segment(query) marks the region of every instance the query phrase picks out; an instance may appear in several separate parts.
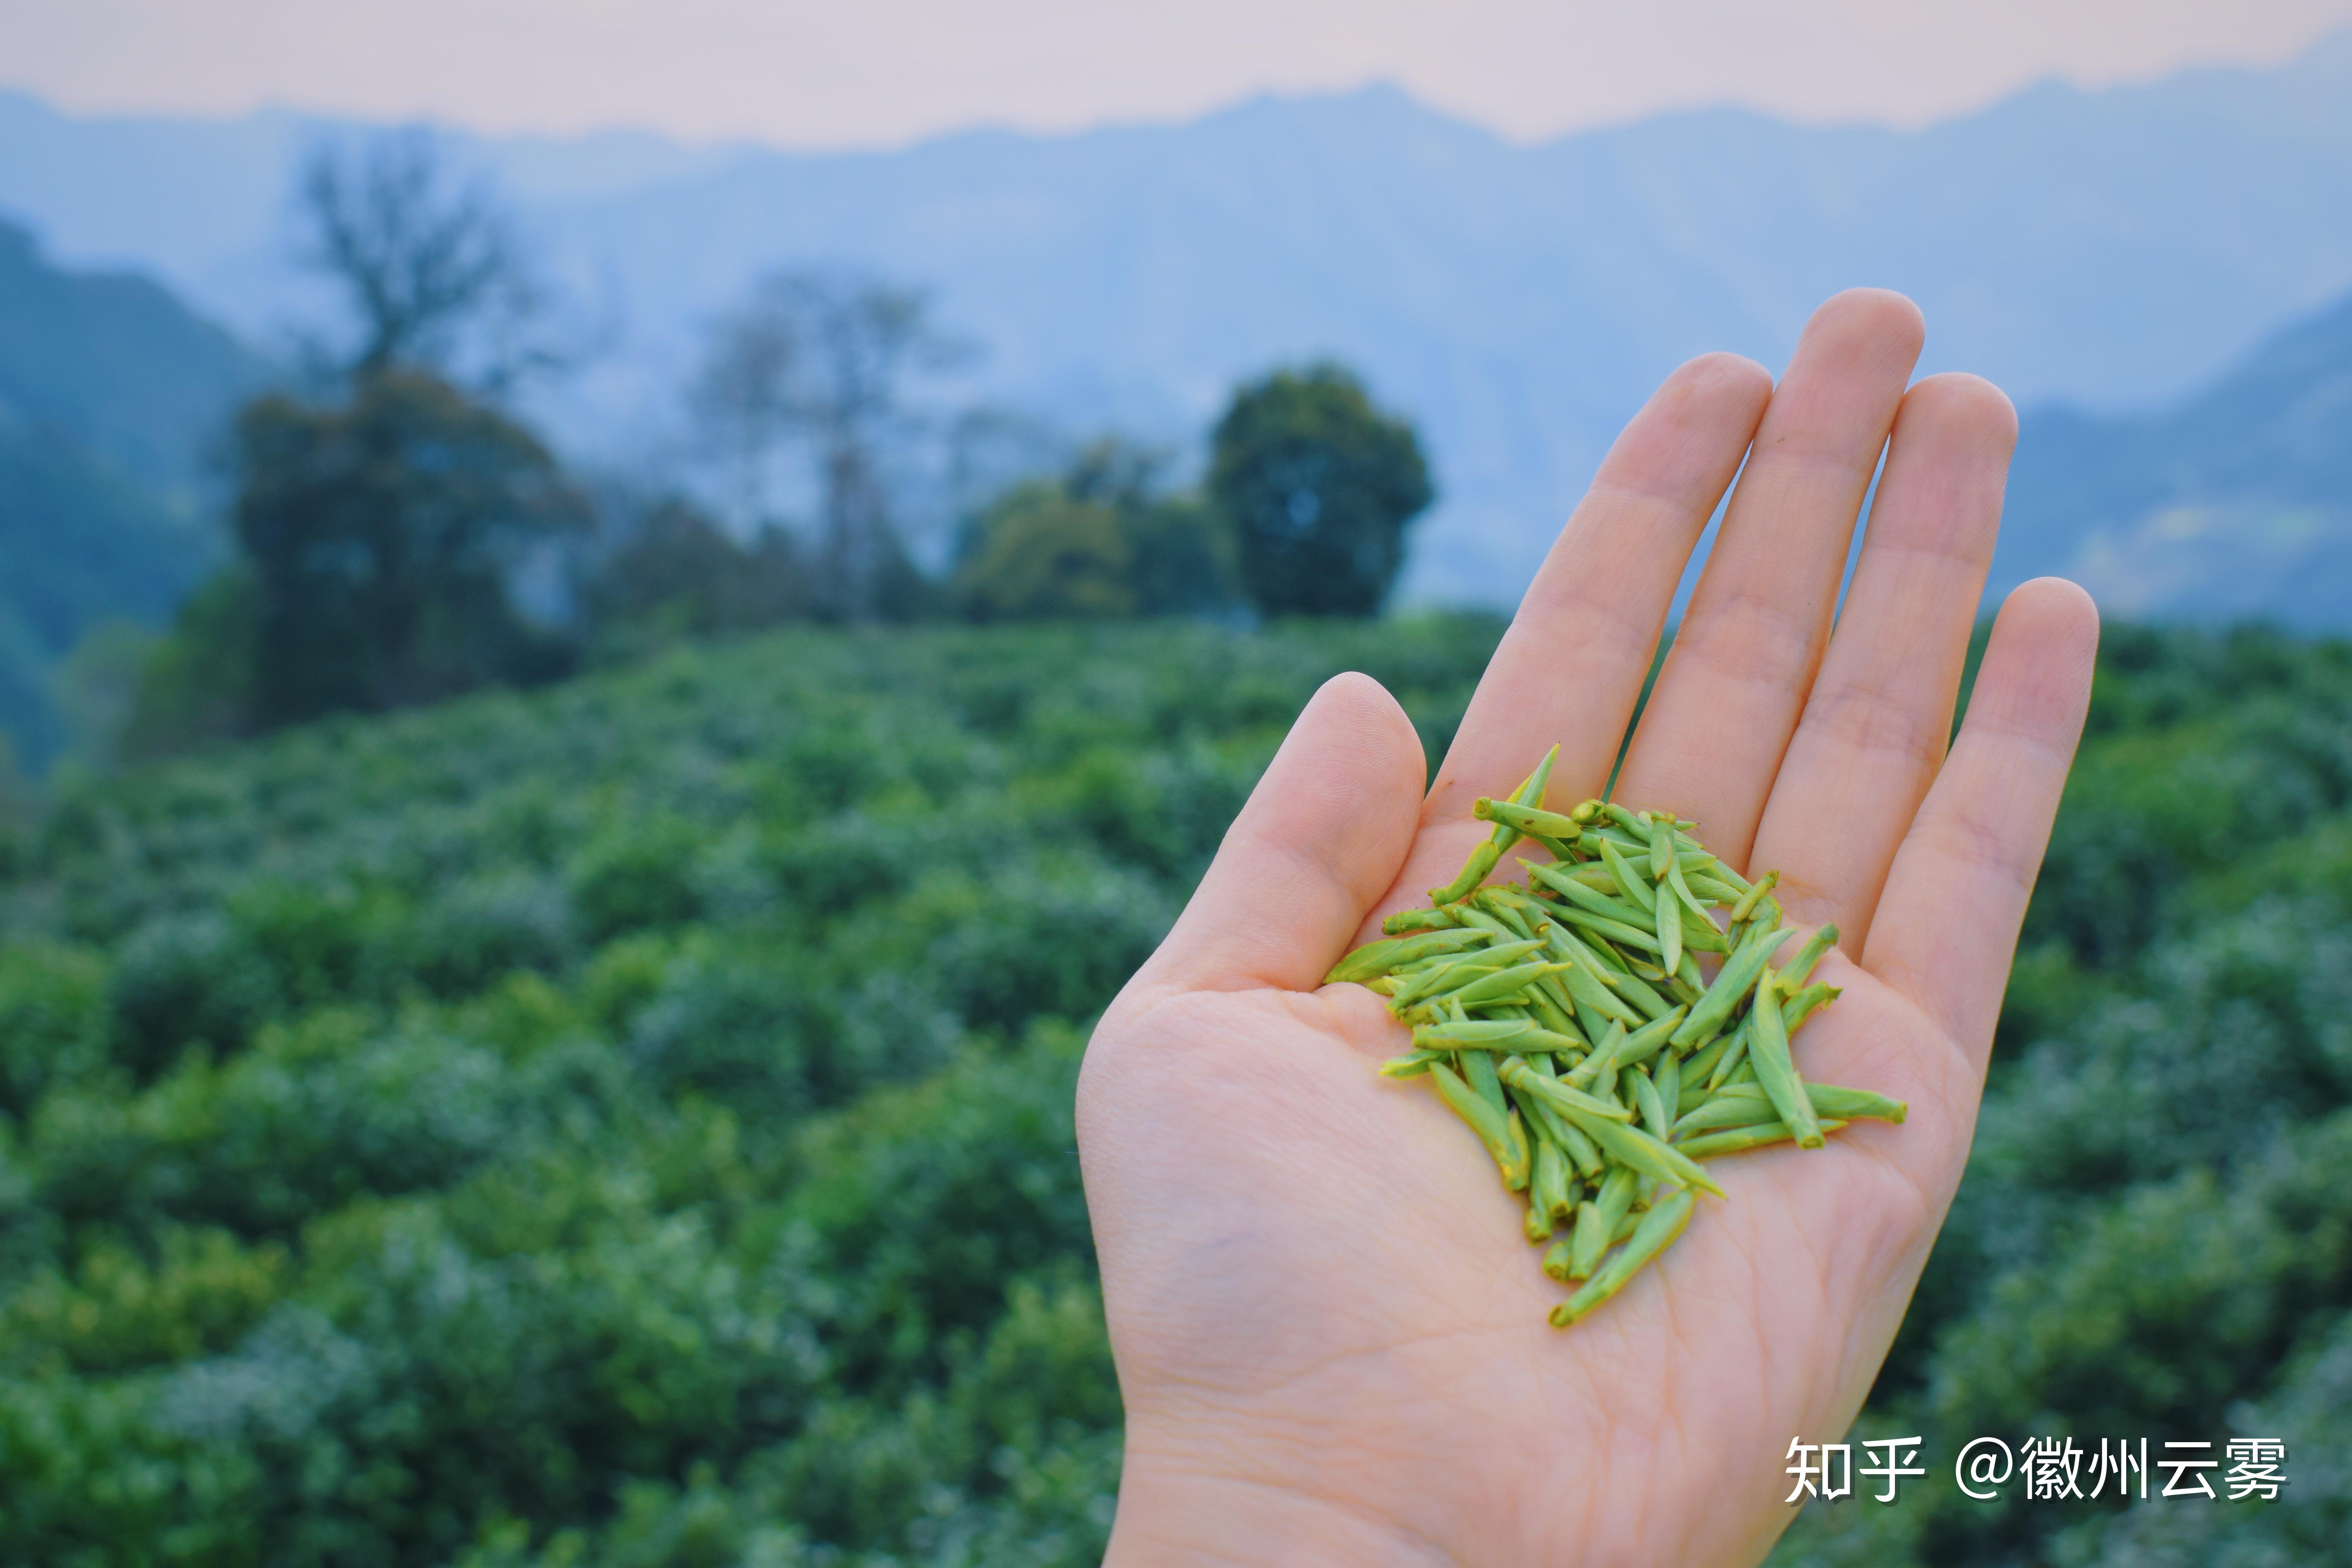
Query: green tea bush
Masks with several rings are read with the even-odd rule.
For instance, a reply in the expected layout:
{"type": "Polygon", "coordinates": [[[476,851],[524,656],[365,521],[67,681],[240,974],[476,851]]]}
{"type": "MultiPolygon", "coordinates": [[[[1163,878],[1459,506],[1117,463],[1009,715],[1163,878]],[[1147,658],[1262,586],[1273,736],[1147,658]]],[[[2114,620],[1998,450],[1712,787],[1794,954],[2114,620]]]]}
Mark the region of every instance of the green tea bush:
{"type": "Polygon", "coordinates": [[[1085,1026],[1160,937],[1292,715],[1323,677],[1352,664],[1391,678],[1423,725],[1450,731],[1498,629],[1487,621],[1443,620],[1238,635],[1190,625],[788,635],[695,648],[525,698],[500,694],[371,721],[340,720],[81,789],[57,805],[0,894],[0,1559],[64,1564],[1089,1563],[1100,1555],[1118,1462],[1118,1416],[1075,1156],[1070,1100],[1085,1026]]]}
{"type": "Polygon", "coordinates": [[[53,943],[28,942],[0,948],[0,1113],[21,1118],[49,1089],[91,1077],[105,1062],[109,1020],[106,961],[97,953],[53,943]]]}
{"type": "Polygon", "coordinates": [[[2067,1564],[2084,1568],[2338,1563],[2352,1552],[2352,1405],[2314,1394],[2343,1372],[2326,1357],[2352,1318],[2352,658],[2342,644],[2295,642],[2259,629],[2216,636],[2124,627],[2107,634],[2085,742],[2030,912],[1967,1176],[1857,1436],[1920,1434],[1934,1473],[1890,1508],[1868,1501],[1808,1507],[1774,1563],[2067,1564]],[[1949,1466],[1977,1436],[2149,1441],[2280,1437],[2290,1450],[2281,1500],[2102,1502],[1974,1501],[1959,1495],[1949,1466]]]}
{"type": "MultiPolygon", "coordinates": [[[[1070,1097],[1087,1023],[1163,933],[1290,720],[1323,676],[1352,666],[1389,683],[1437,756],[1500,629],[1480,619],[1226,630],[1181,625],[813,632],[689,647],[565,686],[303,730],[75,790],[8,856],[0,891],[0,1561],[65,1564],[895,1568],[1097,1562],[1118,1473],[1119,1420],[1075,1154],[1070,1097]]],[[[1777,1563],[2287,1565],[2352,1558],[2352,658],[2336,644],[2126,629],[2110,634],[2087,742],[2028,925],[1969,1176],[1858,1436],[1921,1432],[1942,1479],[1801,1516],[1777,1563]],[[1950,1457],[1976,1434],[2284,1438],[2291,1484],[2279,1504],[1977,1505],[1950,1485],[1950,1457]]]]}

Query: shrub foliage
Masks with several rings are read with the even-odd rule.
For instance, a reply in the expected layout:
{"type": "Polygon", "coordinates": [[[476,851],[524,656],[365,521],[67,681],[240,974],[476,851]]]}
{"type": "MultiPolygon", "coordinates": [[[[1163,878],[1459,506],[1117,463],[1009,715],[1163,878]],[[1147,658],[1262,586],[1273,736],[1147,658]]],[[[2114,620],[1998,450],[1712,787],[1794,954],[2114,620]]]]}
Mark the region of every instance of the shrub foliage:
{"type": "MultiPolygon", "coordinates": [[[[71,793],[11,856],[0,895],[0,1559],[47,1564],[851,1565],[1094,1563],[1108,1527],[1120,1428],[1069,1123],[1085,1024],[1162,933],[1285,727],[1322,676],[1359,667],[1398,690],[1437,755],[1494,641],[1491,622],[1291,625],[1257,636],[1173,625],[783,633],[523,694],[322,724],[71,793]]],[[[2111,634],[2087,742],[2028,926],[1969,1178],[1859,1434],[1923,1433],[1943,1479],[1802,1516],[1775,1560],[1786,1563],[2311,1563],[2342,1561],[2352,1512],[2352,651],[2277,637],[2111,634]],[[2281,1504],[1972,1505],[1949,1486],[1950,1456],[1975,1435],[2285,1439],[2292,1483],[2281,1504]]]]}
{"type": "Polygon", "coordinates": [[[105,784],[62,801],[0,886],[0,1561],[66,1564],[1091,1563],[1100,1555],[1117,1471],[1119,1423],[1075,1157],[1069,1100],[1085,1025],[1159,939],[1292,715],[1321,678],[1352,664],[1389,679],[1442,743],[1496,635],[1485,621],[1239,637],[1198,626],[788,633],[719,649],[686,647],[623,673],[376,719],[344,718],[105,784]]]}

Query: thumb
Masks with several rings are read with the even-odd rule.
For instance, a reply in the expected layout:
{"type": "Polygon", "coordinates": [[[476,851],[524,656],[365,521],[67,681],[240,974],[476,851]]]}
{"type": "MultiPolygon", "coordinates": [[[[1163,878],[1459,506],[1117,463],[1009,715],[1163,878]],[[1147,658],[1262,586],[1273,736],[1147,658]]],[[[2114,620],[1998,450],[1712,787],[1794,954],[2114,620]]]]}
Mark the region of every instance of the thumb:
{"type": "Polygon", "coordinates": [[[1369,676],[1347,672],[1326,682],[1303,710],[1223,841],[1213,862],[1168,937],[1137,977],[1137,990],[1314,989],[1356,933],[1368,909],[1391,884],[1411,848],[1418,821],[1426,766],[1418,736],[1394,698],[1369,676]]]}

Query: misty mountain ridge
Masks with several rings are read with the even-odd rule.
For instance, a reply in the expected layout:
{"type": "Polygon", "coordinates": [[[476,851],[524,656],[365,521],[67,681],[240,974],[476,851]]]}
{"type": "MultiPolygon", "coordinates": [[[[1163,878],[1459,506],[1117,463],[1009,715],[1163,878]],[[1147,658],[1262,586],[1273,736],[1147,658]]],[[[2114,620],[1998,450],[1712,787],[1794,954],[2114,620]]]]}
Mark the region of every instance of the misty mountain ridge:
{"type": "MultiPolygon", "coordinates": [[[[817,153],[682,146],[654,136],[458,139],[507,181],[557,277],[616,323],[611,352],[533,409],[565,445],[635,462],[677,446],[677,395],[709,321],[767,268],[822,261],[867,265],[934,288],[942,318],[986,347],[984,391],[1081,435],[1108,425],[1190,449],[1232,382],[1274,362],[1331,355],[1360,367],[1381,399],[1422,424],[1444,497],[1421,531],[1408,589],[1418,599],[1513,599],[1621,423],[1674,363],[1720,347],[1780,364],[1811,306],[1842,286],[1883,283],[1918,298],[1931,324],[1927,364],[1988,374],[2024,405],[2148,405],[2185,395],[2280,323],[2352,287],[2352,35],[2276,68],[2195,70],[2153,85],[2092,91],[2051,84],[1925,131],[1797,126],[1738,110],[1690,112],[1519,146],[1383,87],[1321,98],[1259,99],[1184,124],[1114,127],[1057,137],[976,130],[889,152],[817,153]]],[[[31,215],[63,253],[139,260],[247,332],[263,333],[318,291],[288,268],[285,187],[295,157],[325,123],[278,113],[224,121],[68,118],[15,94],[0,98],[0,205],[31,215]]]]}
{"type": "Polygon", "coordinates": [[[1997,588],[2047,572],[2081,581],[2111,615],[2219,621],[2259,616],[2308,628],[2343,628],[2352,604],[2352,294],[2282,331],[2212,384],[2170,407],[2137,416],[2102,416],[2063,408],[2037,411],[2022,421],[1994,579],[1997,588]]]}
{"type": "Polygon", "coordinates": [[[229,409],[265,378],[265,365],[218,326],[198,317],[153,280],[125,274],[68,272],[50,265],[26,229],[0,221],[0,725],[26,765],[44,766],[67,739],[55,682],[58,664],[95,626],[114,619],[162,625],[221,549],[206,483],[229,409]]]}
{"type": "Polygon", "coordinates": [[[31,232],[0,217],[0,423],[66,440],[142,482],[184,496],[217,437],[225,398],[259,383],[265,364],[226,331],[194,312],[153,279],[132,273],[67,271],[49,263],[31,232]]]}

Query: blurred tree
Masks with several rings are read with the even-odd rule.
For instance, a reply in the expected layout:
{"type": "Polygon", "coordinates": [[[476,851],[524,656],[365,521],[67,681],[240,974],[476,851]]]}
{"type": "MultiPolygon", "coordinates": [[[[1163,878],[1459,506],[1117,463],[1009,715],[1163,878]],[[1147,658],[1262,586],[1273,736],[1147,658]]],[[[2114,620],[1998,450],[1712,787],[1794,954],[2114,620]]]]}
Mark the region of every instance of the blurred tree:
{"type": "Polygon", "coordinates": [[[299,177],[295,205],[306,233],[297,257],[339,286],[358,328],[355,341],[331,359],[339,372],[363,378],[400,365],[428,369],[448,379],[468,368],[471,379],[490,389],[506,385],[528,371],[548,368],[558,356],[530,333],[546,299],[525,259],[513,220],[487,180],[460,176],[429,132],[409,129],[353,144],[323,140],[310,150],[299,177]]]}
{"type": "Polygon", "coordinates": [[[317,409],[275,395],[249,404],[237,419],[236,534],[252,580],[252,723],[265,729],[340,710],[379,710],[425,700],[493,681],[530,682],[561,674],[570,662],[567,644],[520,617],[508,594],[509,573],[532,544],[585,524],[586,509],[543,446],[527,430],[424,373],[392,369],[363,379],[348,405],[317,409]]]}
{"type": "Polygon", "coordinates": [[[819,523],[814,574],[820,613],[843,620],[904,619],[919,612],[929,598],[892,519],[888,473],[922,426],[906,395],[909,377],[945,371],[962,357],[961,347],[937,329],[920,293],[855,273],[780,272],[760,280],[745,301],[719,320],[688,401],[709,447],[732,464],[748,516],[759,517],[772,492],[774,458],[790,445],[804,445],[812,457],[819,523]]]}
{"type": "Polygon", "coordinates": [[[978,620],[1213,614],[1232,605],[1232,548],[1220,515],[1195,499],[1168,493],[1160,483],[1165,454],[1106,437],[1086,447],[1057,479],[1016,482],[966,525],[950,590],[961,613],[978,620]]]}
{"type": "Polygon", "coordinates": [[[799,543],[782,528],[762,527],[748,545],[739,543],[690,501],[672,496],[654,502],[635,523],[625,539],[600,562],[583,587],[583,608],[601,638],[635,645],[766,626],[808,615],[813,607],[807,562],[799,543]]]}
{"type": "Polygon", "coordinates": [[[1033,481],[1014,488],[981,515],[950,587],[959,609],[975,621],[1122,617],[1135,614],[1136,599],[1129,576],[1132,557],[1114,508],[1098,501],[1076,499],[1065,486],[1048,481],[1033,481]]]}
{"type": "Polygon", "coordinates": [[[1128,578],[1137,613],[1147,616],[1217,614],[1234,605],[1235,566],[1232,531],[1222,513],[1192,496],[1169,493],[1163,482],[1167,454],[1112,437],[1102,437],[1082,449],[1063,480],[1066,492],[1076,500],[1108,506],[1115,512],[1129,557],[1128,578]]]}
{"type": "Polygon", "coordinates": [[[255,715],[257,591],[253,572],[242,561],[203,584],[177,611],[172,631],[144,650],[129,702],[118,713],[91,712],[92,725],[76,740],[78,753],[98,766],[153,761],[253,733],[257,727],[255,715]]]}
{"type": "Polygon", "coordinates": [[[493,682],[528,683],[562,674],[575,662],[570,638],[529,623],[512,602],[513,574],[537,544],[585,524],[588,508],[533,433],[478,399],[557,358],[529,332],[542,303],[507,215],[486,183],[460,179],[429,134],[408,131],[354,144],[321,142],[311,150],[297,181],[294,201],[306,230],[300,258],[341,287],[356,329],[345,348],[329,356],[341,399],[319,405],[272,393],[245,405],[234,428],[236,562],[183,606],[173,633],[138,660],[135,690],[126,702],[108,689],[127,656],[121,644],[99,649],[83,675],[84,754],[136,761],[345,710],[374,710],[416,703],[493,682]]]}
{"type": "Polygon", "coordinates": [[[1139,614],[1150,616],[1216,616],[1229,611],[1236,605],[1234,550],[1231,529],[1223,513],[1194,495],[1163,497],[1118,513],[1131,554],[1129,575],[1139,614]]]}
{"type": "Polygon", "coordinates": [[[762,307],[757,298],[721,318],[713,329],[700,370],[687,390],[688,405],[704,447],[724,468],[739,521],[756,527],[772,516],[778,486],[777,460],[799,430],[794,397],[802,352],[799,324],[785,311],[762,307]]]}
{"type": "Polygon", "coordinates": [[[1066,468],[1071,458],[1068,436],[1040,416],[1006,405],[982,401],[958,408],[943,422],[940,493],[949,513],[961,523],[979,514],[991,502],[1020,483],[1066,468]]]}
{"type": "Polygon", "coordinates": [[[1377,613],[1403,561],[1405,527],[1434,497],[1426,464],[1412,426],[1375,409],[1359,379],[1338,366],[1321,364],[1283,371],[1241,387],[1214,430],[1209,494],[1234,528],[1243,585],[1263,614],[1367,616],[1377,613]]]}
{"type": "Polygon", "coordinates": [[[58,706],[64,714],[70,740],[61,760],[100,775],[114,770],[142,687],[143,675],[160,639],[155,632],[131,620],[114,619],[94,626],[58,666],[54,678],[58,706]]]}

